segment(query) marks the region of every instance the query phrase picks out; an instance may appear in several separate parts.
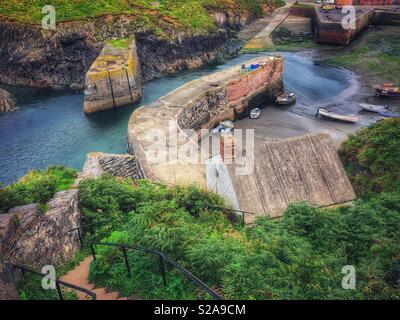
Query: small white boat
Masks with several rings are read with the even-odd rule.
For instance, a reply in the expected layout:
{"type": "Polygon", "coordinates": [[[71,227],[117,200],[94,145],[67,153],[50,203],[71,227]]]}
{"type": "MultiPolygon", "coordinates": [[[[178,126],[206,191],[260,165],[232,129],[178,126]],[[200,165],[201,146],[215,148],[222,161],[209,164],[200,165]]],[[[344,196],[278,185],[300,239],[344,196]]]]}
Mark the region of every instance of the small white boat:
{"type": "Polygon", "coordinates": [[[251,110],[250,117],[251,119],[255,119],[259,118],[261,114],[261,110],[259,108],[255,108],[251,110]]]}
{"type": "Polygon", "coordinates": [[[333,112],[331,112],[323,108],[319,107],[318,110],[317,116],[319,115],[333,119],[342,121],[347,122],[355,123],[359,121],[359,116],[355,115],[346,115],[333,112]]]}
{"type": "Polygon", "coordinates": [[[213,129],[213,133],[216,134],[220,133],[224,128],[224,126],[220,124],[213,129]]]}
{"type": "Polygon", "coordinates": [[[287,105],[295,102],[296,100],[296,95],[294,93],[290,93],[288,94],[283,94],[279,96],[276,97],[275,102],[280,105],[287,105]]]}
{"type": "Polygon", "coordinates": [[[233,122],[229,120],[224,120],[226,121],[220,122],[220,126],[221,125],[226,128],[232,128],[232,129],[234,128],[234,124],[233,122]]]}
{"type": "Polygon", "coordinates": [[[360,103],[359,105],[362,109],[366,111],[373,112],[377,113],[386,111],[388,108],[388,106],[373,105],[373,104],[360,103]]]}

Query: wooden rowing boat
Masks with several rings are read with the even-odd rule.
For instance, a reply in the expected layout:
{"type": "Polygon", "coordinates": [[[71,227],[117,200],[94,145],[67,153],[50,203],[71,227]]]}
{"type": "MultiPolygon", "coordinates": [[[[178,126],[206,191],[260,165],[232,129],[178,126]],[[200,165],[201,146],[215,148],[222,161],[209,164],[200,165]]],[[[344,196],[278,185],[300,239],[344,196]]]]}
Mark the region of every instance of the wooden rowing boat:
{"type": "Polygon", "coordinates": [[[362,109],[366,111],[373,112],[377,113],[386,111],[388,108],[388,106],[373,105],[373,104],[360,103],[359,105],[362,109]]]}
{"type": "Polygon", "coordinates": [[[354,123],[359,121],[359,116],[355,115],[346,115],[328,111],[329,110],[324,109],[320,107],[319,109],[318,107],[318,111],[317,115],[320,115],[329,118],[346,122],[349,122],[354,123]]]}

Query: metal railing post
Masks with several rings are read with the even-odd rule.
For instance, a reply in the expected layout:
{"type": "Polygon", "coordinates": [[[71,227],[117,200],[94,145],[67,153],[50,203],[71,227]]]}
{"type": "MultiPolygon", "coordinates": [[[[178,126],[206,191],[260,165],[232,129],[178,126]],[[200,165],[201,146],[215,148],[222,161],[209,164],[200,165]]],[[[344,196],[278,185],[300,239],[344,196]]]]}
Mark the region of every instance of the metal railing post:
{"type": "Polygon", "coordinates": [[[81,234],[81,229],[79,228],[77,229],[78,235],[78,236],[80,244],[81,249],[82,249],[84,245],[83,246],[83,242],[81,234]]]}
{"type": "Polygon", "coordinates": [[[93,258],[93,260],[96,260],[96,255],[94,247],[94,246],[91,242],[90,247],[93,258]]]}
{"type": "Polygon", "coordinates": [[[125,262],[127,271],[129,278],[131,278],[132,277],[131,272],[131,271],[128,259],[127,252],[126,253],[126,248],[127,247],[123,246],[121,248],[123,252],[125,262]]]}
{"type": "Polygon", "coordinates": [[[162,273],[164,287],[168,286],[167,285],[166,273],[165,268],[163,256],[160,253],[159,255],[159,259],[160,267],[161,275],[162,273]]]}
{"type": "Polygon", "coordinates": [[[60,300],[64,300],[63,297],[59,282],[56,280],[56,288],[59,299],[60,300]]]}

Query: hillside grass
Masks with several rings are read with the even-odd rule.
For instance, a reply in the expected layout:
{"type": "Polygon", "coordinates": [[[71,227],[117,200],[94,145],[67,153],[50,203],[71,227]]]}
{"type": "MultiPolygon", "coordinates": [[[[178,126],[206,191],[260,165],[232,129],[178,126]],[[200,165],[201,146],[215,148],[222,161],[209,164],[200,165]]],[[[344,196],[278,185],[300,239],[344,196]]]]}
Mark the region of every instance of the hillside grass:
{"type": "MultiPolygon", "coordinates": [[[[162,25],[168,25],[174,28],[184,28],[192,30],[207,30],[216,26],[208,11],[229,11],[235,13],[248,13],[255,17],[262,15],[262,5],[266,3],[274,3],[275,0],[163,0],[156,1],[152,0],[38,0],[16,0],[10,1],[4,0],[0,0],[0,16],[6,17],[24,23],[40,24],[44,14],[41,13],[42,7],[46,5],[53,5],[56,10],[56,16],[57,22],[86,19],[106,15],[112,15],[124,13],[136,15],[139,22],[146,26],[156,28],[162,25]]],[[[278,5],[281,0],[277,1],[278,5]]]]}
{"type": "Polygon", "coordinates": [[[33,170],[16,182],[8,186],[0,188],[0,213],[6,213],[11,208],[33,203],[39,203],[42,209],[45,211],[47,202],[53,197],[56,192],[69,189],[73,184],[77,174],[76,170],[60,166],[52,166],[43,171],[39,170],[33,170]]]}
{"type": "MultiPolygon", "coordinates": [[[[228,299],[399,299],[400,261],[400,193],[379,194],[367,201],[358,200],[354,207],[335,209],[315,209],[304,203],[294,204],[287,209],[282,219],[260,218],[251,226],[245,228],[231,217],[211,207],[223,205],[223,201],[216,195],[195,188],[168,187],[147,181],[140,181],[135,184],[128,180],[122,181],[106,176],[97,180],[87,180],[81,187],[84,216],[89,223],[100,223],[85,234],[85,241],[99,241],[137,245],[161,251],[169,256],[228,299]],[[343,276],[342,267],[352,265],[356,268],[357,281],[355,290],[344,290],[341,285],[343,276]]],[[[97,258],[91,265],[90,280],[100,286],[119,291],[125,296],[137,295],[142,299],[210,299],[207,295],[170,266],[167,266],[167,287],[163,286],[158,257],[129,249],[128,256],[132,270],[132,278],[128,279],[122,254],[118,247],[96,246],[97,258]]]]}
{"type": "Polygon", "coordinates": [[[357,193],[361,197],[369,197],[379,192],[391,192],[395,191],[400,192],[400,119],[386,119],[378,122],[350,136],[341,146],[339,152],[342,158],[348,174],[357,193]]]}
{"type": "Polygon", "coordinates": [[[336,55],[325,60],[328,64],[340,67],[344,67],[361,72],[371,79],[378,79],[385,82],[393,82],[397,83],[399,81],[400,67],[400,27],[394,27],[390,28],[377,28],[369,31],[358,41],[348,49],[343,52],[336,55]]]}

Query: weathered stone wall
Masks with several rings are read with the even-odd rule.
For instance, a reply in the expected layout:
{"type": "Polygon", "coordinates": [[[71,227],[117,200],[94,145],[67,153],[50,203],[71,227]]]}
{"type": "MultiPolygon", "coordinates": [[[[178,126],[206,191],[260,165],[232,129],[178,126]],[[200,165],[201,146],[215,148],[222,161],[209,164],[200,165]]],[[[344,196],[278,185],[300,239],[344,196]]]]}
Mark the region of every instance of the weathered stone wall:
{"type": "Polygon", "coordinates": [[[283,58],[279,57],[260,57],[247,61],[246,65],[259,64],[259,68],[248,72],[240,72],[242,66],[238,65],[205,77],[200,78],[187,83],[149,105],[138,109],[132,114],[128,127],[128,152],[135,155],[141,170],[145,178],[154,180],[169,184],[177,184],[186,185],[195,184],[201,187],[206,187],[205,168],[205,159],[201,158],[208,155],[199,155],[187,156],[188,151],[200,150],[197,139],[203,138],[199,134],[199,129],[211,129],[215,123],[228,119],[233,120],[237,117],[245,116],[251,108],[258,106],[264,106],[272,94],[282,90],[283,86],[282,80],[283,58]],[[197,131],[197,135],[189,136],[184,129],[193,129],[197,131]],[[160,147],[155,154],[155,143],[160,147]],[[155,141],[154,130],[157,134],[158,142],[155,141]]]}
{"type": "Polygon", "coordinates": [[[137,179],[141,179],[143,177],[141,172],[137,164],[136,158],[132,155],[126,154],[112,154],[98,153],[92,152],[87,155],[87,159],[82,170],[78,175],[78,177],[75,183],[78,184],[85,179],[96,179],[107,173],[116,177],[137,179]]]}
{"type": "Polygon", "coordinates": [[[228,107],[225,88],[218,88],[213,91],[209,91],[192,103],[187,106],[187,108],[183,109],[177,120],[179,127],[183,129],[193,129],[197,131],[202,129],[211,127],[220,119],[230,119],[233,115],[232,110],[228,107]]]}
{"type": "Polygon", "coordinates": [[[216,85],[215,89],[210,89],[202,95],[191,102],[181,111],[177,118],[178,126],[183,129],[193,129],[197,131],[204,129],[210,129],[216,124],[224,120],[233,120],[247,116],[251,109],[257,107],[264,107],[267,101],[272,101],[273,97],[278,92],[282,91],[283,85],[281,81],[282,71],[282,63],[269,63],[261,66],[257,69],[238,79],[231,81],[227,81],[226,85],[216,85]],[[257,99],[262,95],[262,99],[257,99]]]}
{"type": "Polygon", "coordinates": [[[12,209],[6,214],[0,215],[0,255],[1,259],[0,264],[8,263],[19,264],[37,269],[45,265],[60,265],[72,258],[80,247],[79,240],[76,232],[69,233],[68,231],[80,224],[81,213],[79,201],[79,190],[76,189],[58,192],[48,204],[48,211],[45,213],[40,212],[37,205],[29,205],[12,209]]]}
{"type": "Polygon", "coordinates": [[[314,15],[314,7],[310,5],[311,6],[295,6],[295,5],[291,7],[289,11],[291,15],[299,16],[304,17],[308,17],[312,18],[314,15]]]}
{"type": "Polygon", "coordinates": [[[376,25],[390,25],[399,26],[400,24],[400,10],[396,12],[389,12],[381,10],[376,10],[375,13],[372,23],[376,25]]]}
{"type": "Polygon", "coordinates": [[[13,96],[8,92],[5,90],[0,88],[0,112],[9,112],[14,110],[15,106],[15,100],[13,96]]]}
{"type": "Polygon", "coordinates": [[[116,47],[111,43],[106,44],[101,53],[92,65],[86,76],[85,85],[84,108],[85,113],[91,113],[116,107],[136,102],[141,98],[142,92],[142,78],[140,64],[138,60],[135,38],[129,40],[121,39],[122,43],[127,47],[116,47]]]}
{"type": "MultiPolygon", "coordinates": [[[[341,23],[341,19],[338,21],[326,21],[322,19],[320,15],[316,11],[315,16],[315,28],[314,32],[316,41],[322,43],[326,43],[340,45],[347,45],[360,33],[371,24],[374,14],[374,10],[370,9],[372,10],[367,10],[356,18],[356,29],[344,29],[341,23]]],[[[315,10],[319,10],[317,7],[315,10]]]]}

